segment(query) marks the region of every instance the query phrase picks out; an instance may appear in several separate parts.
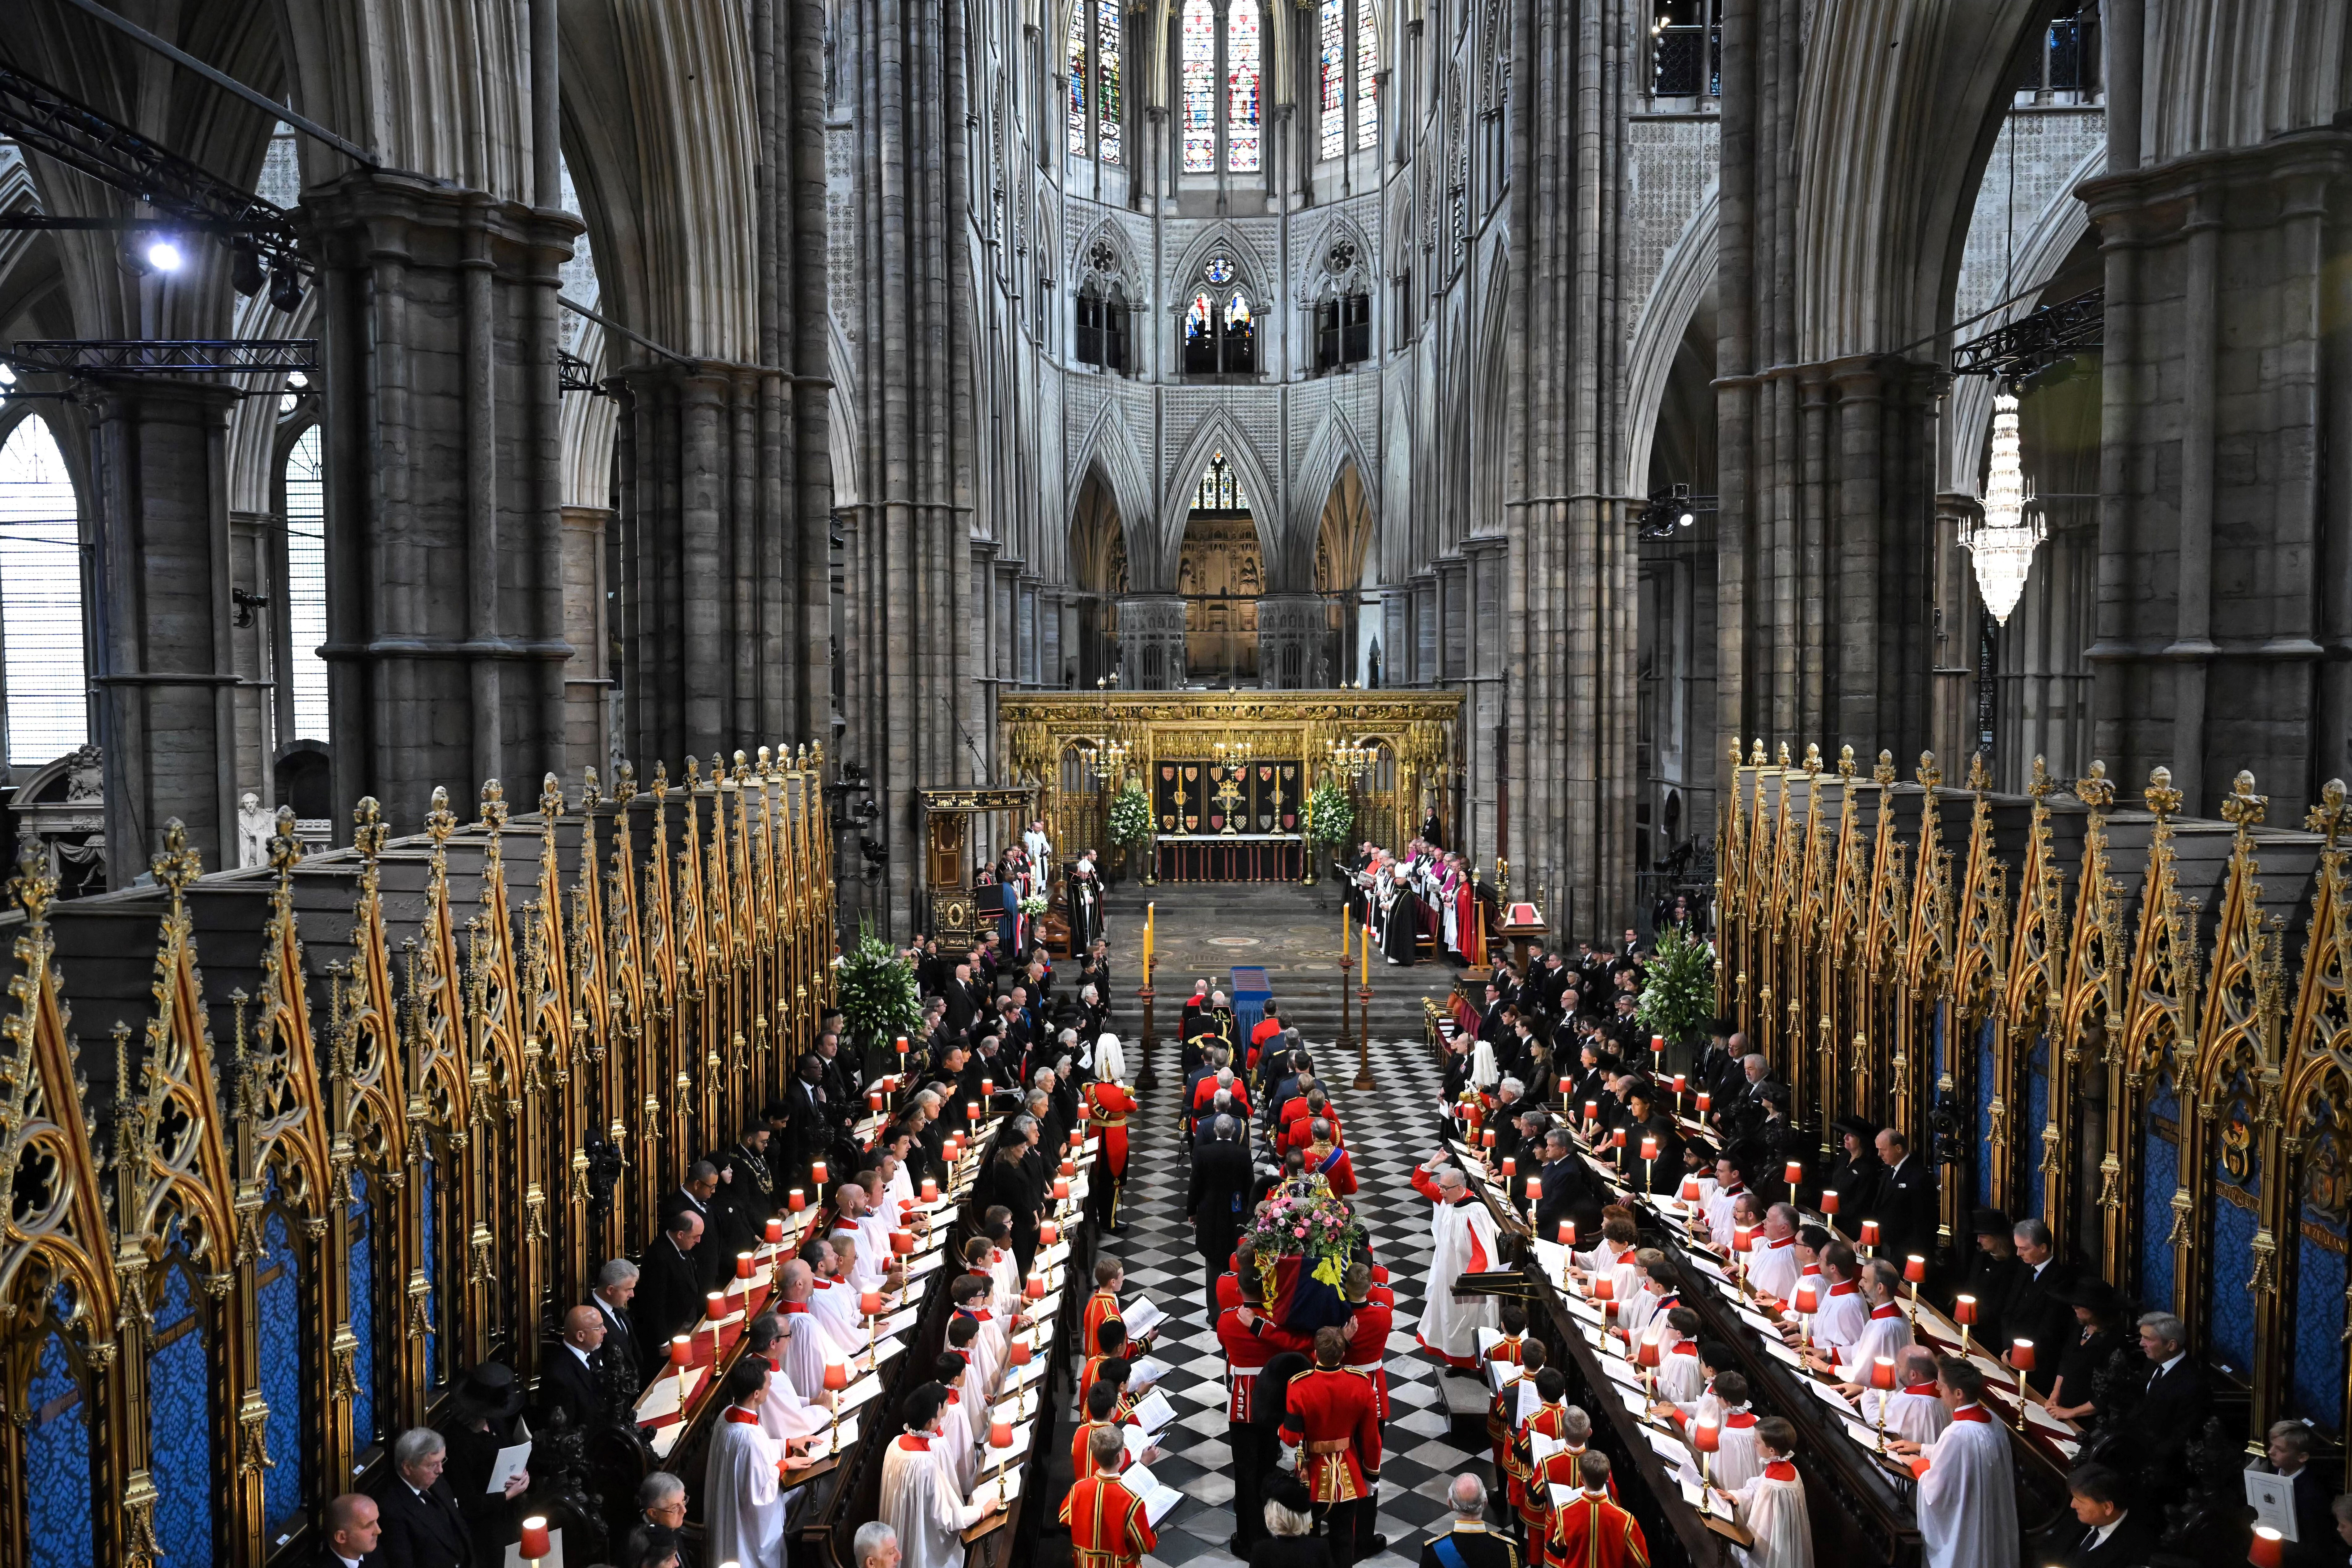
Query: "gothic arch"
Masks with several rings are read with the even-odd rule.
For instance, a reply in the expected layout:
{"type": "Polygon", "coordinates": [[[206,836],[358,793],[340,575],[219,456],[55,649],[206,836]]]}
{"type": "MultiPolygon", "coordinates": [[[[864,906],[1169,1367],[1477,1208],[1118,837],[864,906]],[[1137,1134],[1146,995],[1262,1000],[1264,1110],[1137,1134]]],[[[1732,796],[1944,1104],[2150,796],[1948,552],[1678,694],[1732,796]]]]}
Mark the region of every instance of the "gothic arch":
{"type": "Polygon", "coordinates": [[[1313,237],[1311,243],[1299,249],[1290,303],[1302,310],[1313,305],[1328,286],[1373,292],[1377,269],[1375,262],[1380,253],[1360,224],[1349,216],[1334,215],[1313,237]],[[1328,264],[1333,247],[1342,241],[1353,247],[1353,261],[1337,273],[1328,264]]]}
{"type": "Polygon", "coordinates": [[[1660,408],[1686,328],[1716,277],[1719,186],[1710,182],[1699,205],[1666,253],[1642,312],[1628,353],[1625,375],[1623,467],[1619,483],[1622,495],[1646,493],[1652,449],[1660,408]]]}
{"type": "Polygon", "coordinates": [[[1175,553],[1167,552],[1165,580],[1157,575],[1162,553],[1154,536],[1155,517],[1149,471],[1120,408],[1108,403],[1072,453],[1065,489],[1066,512],[1062,521],[1065,533],[1075,521],[1078,500],[1087,477],[1097,477],[1109,493],[1118,513],[1126,541],[1131,586],[1139,591],[1165,592],[1174,578],[1175,553]]]}
{"type": "MultiPolygon", "coordinates": [[[[1254,445],[1227,408],[1213,405],[1199,423],[1169,469],[1161,504],[1154,591],[1167,592],[1176,580],[1185,527],[1192,495],[1213,454],[1222,450],[1250,500],[1254,525],[1269,574],[1281,555],[1280,531],[1286,499],[1254,445]]],[[[1147,556],[1131,535],[1129,555],[1131,573],[1147,556]]]]}
{"type": "Polygon", "coordinates": [[[1238,285],[1261,310],[1272,305],[1277,298],[1275,282],[1265,273],[1255,247],[1239,229],[1225,221],[1208,225],[1177,257],[1168,274],[1170,285],[1167,300],[1171,315],[1179,316],[1196,288],[1208,286],[1202,273],[1212,255],[1221,251],[1231,258],[1238,274],[1231,284],[1213,286],[1228,288],[1238,285]]]}
{"type": "Polygon", "coordinates": [[[1379,513],[1379,490],[1372,477],[1375,471],[1362,441],[1341,410],[1335,405],[1328,407],[1310,439],[1294,479],[1290,517],[1285,529],[1286,555],[1267,558],[1269,591],[1301,592],[1312,587],[1315,555],[1321,521],[1330,494],[1343,470],[1352,464],[1376,519],[1379,513]]]}

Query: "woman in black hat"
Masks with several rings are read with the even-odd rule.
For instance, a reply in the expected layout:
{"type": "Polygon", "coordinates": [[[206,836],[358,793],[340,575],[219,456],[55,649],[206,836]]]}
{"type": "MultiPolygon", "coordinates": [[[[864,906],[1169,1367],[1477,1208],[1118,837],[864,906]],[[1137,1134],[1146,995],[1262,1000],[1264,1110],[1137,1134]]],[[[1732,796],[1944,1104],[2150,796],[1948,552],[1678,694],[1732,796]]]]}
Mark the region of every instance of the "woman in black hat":
{"type": "Polygon", "coordinates": [[[1866,1118],[1849,1115],[1832,1123],[1833,1131],[1839,1135],[1843,1152],[1823,1182],[1824,1190],[1835,1190],[1840,1195],[1839,1212],[1832,1220],[1850,1242],[1859,1236],[1860,1219],[1875,1212],[1874,1203],[1884,1168],[1875,1152],[1874,1141],[1878,1128],[1866,1118]]]}
{"type": "Polygon", "coordinates": [[[2091,1419],[2096,1408],[2093,1394],[2093,1374],[2107,1362],[2119,1344],[2120,1300],[2113,1288],[2096,1278],[2085,1277],[2059,1287],[2053,1295],[2073,1308],[2078,1326],[2077,1341],[2061,1352],[2058,1372],[2046,1405],[2051,1414],[2071,1421],[2091,1419]]]}
{"type": "Polygon", "coordinates": [[[500,1492],[488,1488],[499,1450],[515,1443],[514,1423],[524,1404],[524,1392],[510,1367],[487,1361],[476,1366],[453,1393],[436,1426],[447,1445],[444,1476],[475,1539],[478,1563],[501,1563],[506,1544],[520,1539],[520,1500],[530,1484],[528,1470],[516,1474],[500,1492]]]}

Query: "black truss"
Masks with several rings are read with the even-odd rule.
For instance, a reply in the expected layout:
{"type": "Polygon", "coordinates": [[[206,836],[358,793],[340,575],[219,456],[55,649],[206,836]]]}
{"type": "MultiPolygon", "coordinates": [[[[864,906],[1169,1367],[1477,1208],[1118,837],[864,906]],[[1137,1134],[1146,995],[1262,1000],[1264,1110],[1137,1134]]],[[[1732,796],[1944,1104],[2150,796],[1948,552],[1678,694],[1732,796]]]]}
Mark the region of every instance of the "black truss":
{"type": "Polygon", "coordinates": [[[592,365],[581,357],[567,351],[558,350],[559,393],[583,392],[600,395],[609,395],[594,377],[592,365]]]}
{"type": "Polygon", "coordinates": [[[247,235],[270,263],[299,268],[299,233],[284,210],[252,193],[242,191],[186,159],[15,68],[0,62],[0,129],[24,147],[55,159],[96,180],[124,192],[187,226],[247,235]]]}
{"type": "Polygon", "coordinates": [[[99,340],[18,341],[0,360],[20,374],[58,374],[70,376],[257,373],[285,374],[299,372],[314,374],[319,369],[317,340],[243,339],[239,340],[99,340]]]}
{"type": "Polygon", "coordinates": [[[2014,381],[2104,347],[2104,289],[2097,289],[2064,301],[2043,307],[2016,321],[1954,347],[1952,374],[1990,375],[2014,381]]]}

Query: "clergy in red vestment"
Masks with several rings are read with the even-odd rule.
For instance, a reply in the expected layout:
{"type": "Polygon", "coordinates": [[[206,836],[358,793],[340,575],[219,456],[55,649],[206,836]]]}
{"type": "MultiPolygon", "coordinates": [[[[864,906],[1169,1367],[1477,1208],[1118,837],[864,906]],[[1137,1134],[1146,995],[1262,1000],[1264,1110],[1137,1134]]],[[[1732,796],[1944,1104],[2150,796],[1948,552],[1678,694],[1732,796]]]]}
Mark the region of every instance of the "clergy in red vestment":
{"type": "Polygon", "coordinates": [[[1574,1500],[1551,1511],[1546,1560],[1557,1568],[1649,1568],[1645,1537],[1633,1517],[1611,1499],[1611,1466],[1606,1455],[1590,1450],[1578,1460],[1583,1485],[1574,1500]]]}
{"type": "Polygon", "coordinates": [[[1058,1518],[1071,1531],[1073,1568],[1135,1568],[1144,1555],[1156,1550],[1157,1538],[1140,1500],[1118,1478],[1124,1462],[1123,1438],[1116,1427],[1100,1427],[1091,1435],[1089,1454],[1094,1473],[1074,1483],[1063,1500],[1058,1518]]]}

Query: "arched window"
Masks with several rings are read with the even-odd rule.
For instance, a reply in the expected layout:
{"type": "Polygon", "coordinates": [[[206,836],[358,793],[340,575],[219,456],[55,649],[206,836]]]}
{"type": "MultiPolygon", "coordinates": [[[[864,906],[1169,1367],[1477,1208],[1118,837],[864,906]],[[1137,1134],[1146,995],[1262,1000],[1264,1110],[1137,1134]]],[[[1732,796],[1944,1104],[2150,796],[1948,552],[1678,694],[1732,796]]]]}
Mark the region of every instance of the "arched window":
{"type": "Polygon", "coordinates": [[[75,491],[55,437],[45,419],[32,415],[21,420],[0,446],[0,619],[5,619],[5,666],[0,668],[0,690],[5,698],[7,763],[39,767],[87,743],[89,737],[80,546],[75,491]]]}
{"type": "Polygon", "coordinates": [[[1121,163],[1121,98],[1122,26],[1120,0],[1072,0],[1064,57],[1068,81],[1067,135],[1069,153],[1076,157],[1095,156],[1107,164],[1121,163]]]}
{"type": "Polygon", "coordinates": [[[326,576],[323,541],[323,458],[320,428],[313,423],[297,438],[286,459],[284,473],[284,512],[287,539],[286,614],[291,650],[289,671],[296,739],[330,741],[328,667],[317,650],[327,641],[326,576]]]}
{"type": "Polygon", "coordinates": [[[1217,130],[1215,108],[1215,18],[1211,0],[1187,0],[1181,19],[1181,67],[1182,102],[1182,167],[1186,173],[1209,173],[1216,170],[1217,130]]]}
{"type": "Polygon", "coordinates": [[[1355,107],[1355,146],[1360,150],[1374,147],[1378,142],[1377,78],[1379,68],[1378,37],[1374,0],[1357,0],[1355,52],[1357,77],[1352,100],[1355,107]]]}
{"type": "Polygon", "coordinates": [[[1320,0],[1318,11],[1319,157],[1326,159],[1339,157],[1346,149],[1349,0],[1320,0]]]}
{"type": "Polygon", "coordinates": [[[1247,510],[1249,503],[1238,478],[1220,448],[1213,452],[1197,487],[1192,510],[1204,512],[1236,512],[1247,510]]]}
{"type": "Polygon", "coordinates": [[[1226,44],[1227,113],[1227,170],[1238,173],[1256,173],[1261,163],[1261,18],[1255,0],[1231,0],[1227,17],[1226,44]]]}
{"type": "Polygon", "coordinates": [[[1323,274],[1315,305],[1315,368],[1321,372],[1353,365],[1370,357],[1370,286],[1358,246],[1351,238],[1335,238],[1323,256],[1323,274]]]}
{"type": "Polygon", "coordinates": [[[1181,360],[1186,375],[1253,374],[1256,369],[1255,310],[1231,258],[1221,252],[1213,254],[1201,274],[1182,319],[1181,360]]]}
{"type": "Polygon", "coordinates": [[[1349,147],[1364,149],[1377,145],[1377,78],[1379,54],[1374,0],[1318,0],[1318,156],[1323,159],[1340,158],[1349,147]]]}
{"type": "Polygon", "coordinates": [[[1081,288],[1077,302],[1076,357],[1079,363],[1123,373],[1129,370],[1129,308],[1123,285],[1090,278],[1081,288]]]}

